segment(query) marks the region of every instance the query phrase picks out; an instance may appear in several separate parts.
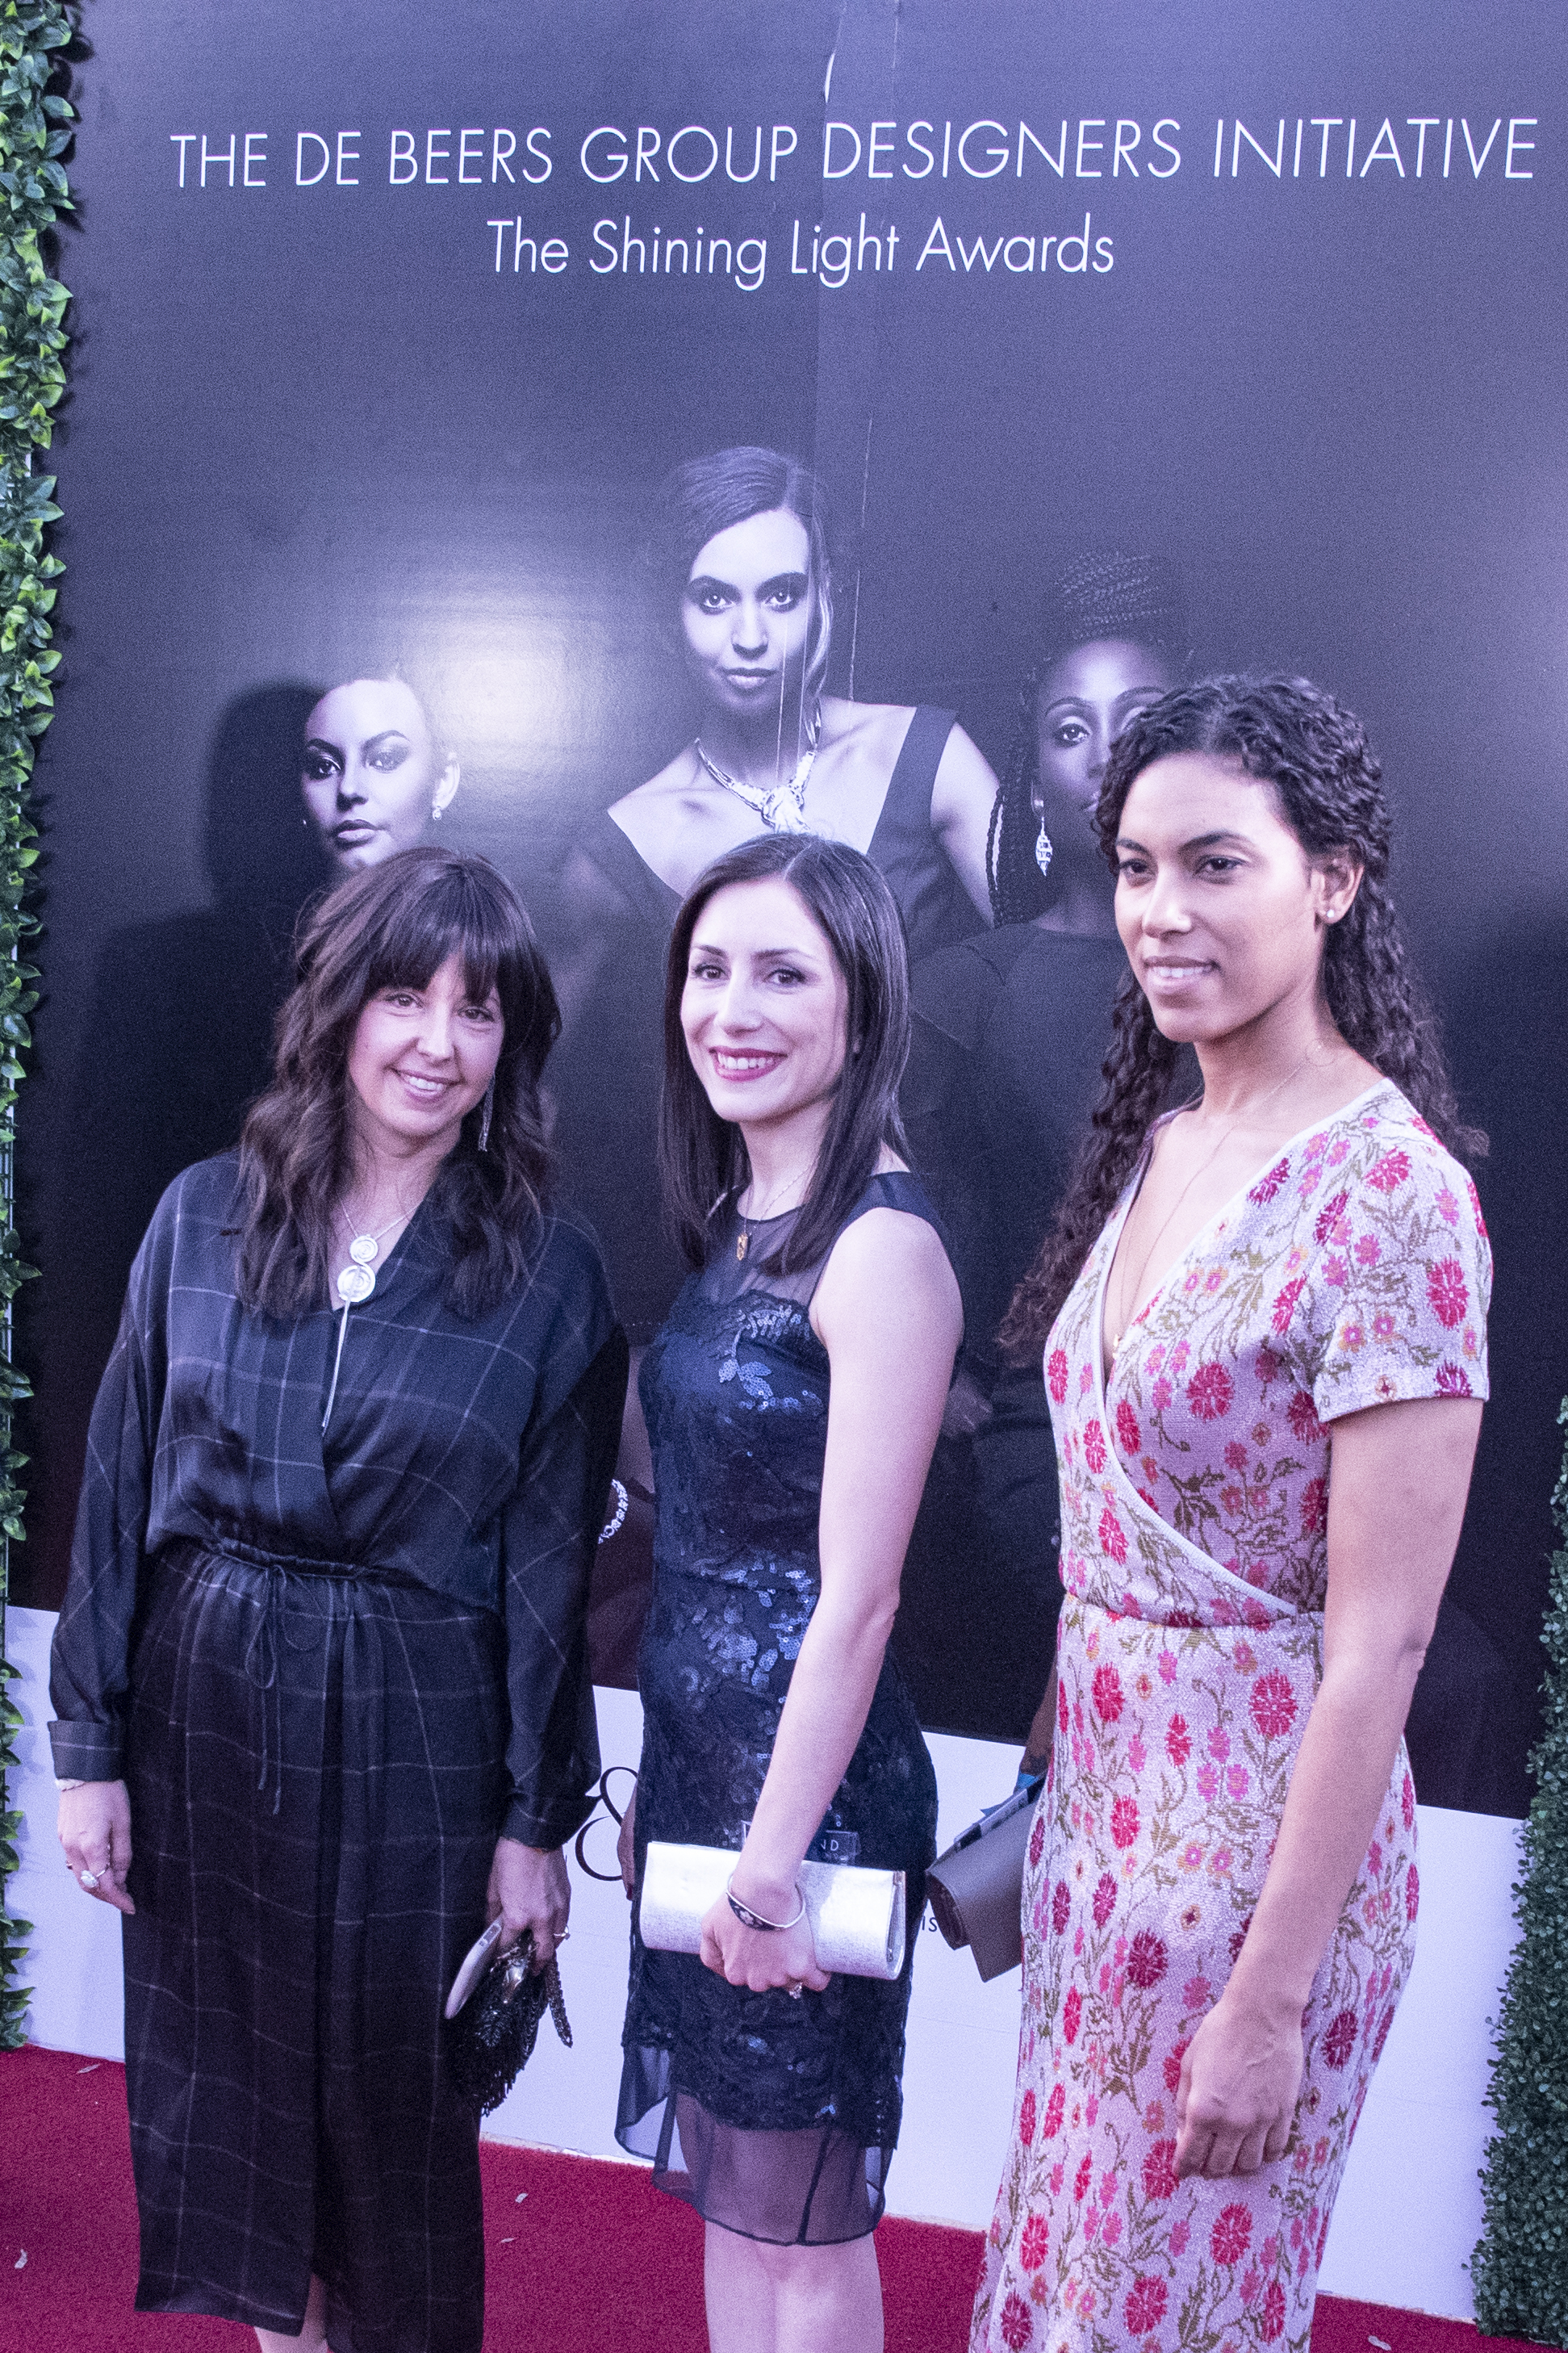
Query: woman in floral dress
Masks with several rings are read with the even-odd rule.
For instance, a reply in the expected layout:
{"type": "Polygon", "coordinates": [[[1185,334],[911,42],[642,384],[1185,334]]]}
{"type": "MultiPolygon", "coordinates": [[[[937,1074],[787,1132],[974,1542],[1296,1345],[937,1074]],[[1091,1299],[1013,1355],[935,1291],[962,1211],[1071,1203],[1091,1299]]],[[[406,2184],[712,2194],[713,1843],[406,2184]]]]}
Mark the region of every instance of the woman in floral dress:
{"type": "Polygon", "coordinates": [[[1026,1871],[1024,2010],[1014,2135],[982,2271],[973,2353],[1231,2353],[1308,2347],[1317,2274],[1347,2149],[1412,1960],[1419,1885],[1403,1721],[1457,1542],[1484,1395],[1489,1259],[1475,1189],[1443,1141],[1470,1151],[1384,890],[1390,830],[1377,768],[1355,719],[1305,682],[1218,680],[1172,693],[1131,722],[1109,766],[1095,821],[1117,878],[1117,922],[1131,964],[1092,1142],[1004,1336],[1045,1348],[1064,1514],[1055,1754],[1026,1871]],[[1194,1046],[1204,1083],[1196,1102],[1160,1117],[1181,1042],[1194,1046]]]}

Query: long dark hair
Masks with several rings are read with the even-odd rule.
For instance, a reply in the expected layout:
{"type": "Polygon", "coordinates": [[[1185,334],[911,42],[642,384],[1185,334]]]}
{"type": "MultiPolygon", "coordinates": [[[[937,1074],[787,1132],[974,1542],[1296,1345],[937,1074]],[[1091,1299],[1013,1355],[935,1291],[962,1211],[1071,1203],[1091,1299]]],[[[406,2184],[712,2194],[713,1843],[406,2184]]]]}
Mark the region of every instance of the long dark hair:
{"type": "Polygon", "coordinates": [[[245,1204],[236,1289],[243,1305],[281,1317],[298,1314],[327,1300],[334,1214],[353,1173],[348,1060],[361,1011],[376,991],[395,986],[423,988],[449,955],[461,957],[466,989],[480,1001],[495,987],[504,1025],[487,1151],[478,1152],[480,1107],[470,1112],[429,1196],[449,1231],[452,1253],[446,1303],[468,1318],[488,1313],[524,1274],[541,1223],[550,1166],[538,1089],[542,1067],[561,1025],[553,987],[524,910],[505,876],[480,856],[424,845],[405,849],[342,882],[302,917],[296,943],[296,986],[277,1017],[273,1082],[247,1116],[239,1150],[245,1204]]]}
{"type": "Polygon", "coordinates": [[[803,684],[805,703],[808,711],[821,692],[828,663],[833,615],[829,519],[826,492],[817,476],[801,461],[767,448],[743,445],[704,455],[677,467],[665,478],[656,496],[647,556],[665,612],[675,612],[700,550],[719,533],[758,514],[783,510],[803,523],[808,540],[808,572],[813,605],[803,684]]]}
{"type": "Polygon", "coordinates": [[[885,1148],[908,1156],[897,1095],[910,1045],[908,955],[900,916],[888,883],[867,858],[844,843],[809,835],[775,833],[756,838],[713,861],[697,880],[677,916],[668,951],[665,1003],[665,1074],[659,1117],[659,1166],[669,1222],[689,1263],[699,1268],[710,1253],[716,1217],[744,1187],[752,1174],[741,1130],[716,1114],[690,1061],[680,1018],[694,930],[708,902],[725,887],[775,878],[790,883],[826,937],[846,984],[847,1052],[806,1198],[780,1250],[760,1263],[771,1273],[810,1265],[829,1245],[885,1148]]]}
{"type": "Polygon", "coordinates": [[[1032,800],[1039,780],[1038,697],[1050,668],[1074,649],[1100,641],[1126,640],[1159,652],[1180,677],[1187,656],[1184,600],[1176,575],[1157,556],[1113,552],[1082,554],[1058,576],[1039,618],[1034,656],[1021,686],[1003,780],[992,810],[987,839],[987,871],[994,921],[997,925],[1030,921],[1048,904],[1049,892],[1034,855],[1039,823],[1032,800]]]}
{"type": "MultiPolygon", "coordinates": [[[[1330,1014],[1344,1040],[1395,1084],[1446,1145],[1463,1160],[1485,1155],[1486,1136],[1462,1124],[1432,1014],[1404,944],[1386,884],[1392,827],[1379,765],[1357,717],[1305,679],[1224,677],[1179,689],[1136,714],[1116,742],[1093,818],[1100,848],[1114,872],[1121,813],[1134,780],[1155,761],[1172,754],[1198,752],[1237,760],[1246,773],[1272,786],[1281,816],[1310,858],[1347,849],[1365,870],[1350,910],[1324,934],[1322,981],[1330,1014]]],[[[1081,1156],[1037,1261],[1018,1287],[998,1337],[1003,1351],[1017,1362],[1037,1354],[1142,1151],[1150,1124],[1166,1103],[1180,1049],[1159,1032],[1144,993],[1129,972],[1116,998],[1113,1043],[1103,1067],[1104,1086],[1081,1156]]]]}

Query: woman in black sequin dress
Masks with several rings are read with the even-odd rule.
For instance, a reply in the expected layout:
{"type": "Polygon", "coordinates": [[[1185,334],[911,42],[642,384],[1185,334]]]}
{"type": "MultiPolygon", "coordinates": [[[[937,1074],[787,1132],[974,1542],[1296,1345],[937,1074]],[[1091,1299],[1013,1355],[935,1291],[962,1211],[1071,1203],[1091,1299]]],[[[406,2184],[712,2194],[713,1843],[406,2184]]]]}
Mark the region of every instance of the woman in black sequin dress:
{"type": "Polygon", "coordinates": [[[837,842],[773,836],[742,847],[710,867],[681,910],[670,947],[662,1159],[667,1191],[693,1272],[640,1376],[658,1490],[655,1591],[639,1661],[646,1734],[627,1868],[639,1875],[649,1837],[736,1850],[733,1886],[704,1920],[701,1957],[647,1951],[635,1927],[618,2137],[707,2219],[706,2288],[714,2353],[811,2345],[814,2353],[864,2353],[883,2342],[873,2231],[898,2131],[910,1964],[895,1983],[827,1975],[817,1964],[795,1882],[808,1852],[907,1872],[912,1929],[935,1843],[935,1778],[906,1688],[886,1650],[903,1562],[963,1330],[957,1285],[925,1194],[903,1164],[895,1095],[909,1041],[903,935],[889,889],[867,859],[837,842]]]}

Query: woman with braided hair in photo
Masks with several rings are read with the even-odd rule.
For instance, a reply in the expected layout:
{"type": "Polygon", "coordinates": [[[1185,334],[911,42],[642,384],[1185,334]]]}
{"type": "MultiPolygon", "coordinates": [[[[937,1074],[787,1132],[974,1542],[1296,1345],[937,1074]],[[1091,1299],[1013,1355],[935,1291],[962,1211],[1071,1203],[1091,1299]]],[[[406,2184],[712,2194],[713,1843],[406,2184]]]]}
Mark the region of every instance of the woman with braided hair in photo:
{"type": "Polygon", "coordinates": [[[1130,965],[1091,1142],[1003,1335],[1017,1351],[1043,1351],[1062,1489],[1064,1602],[1053,1686],[1054,1752],[1026,1870],[1024,2012],[1012,2146],[990,2233],[974,2322],[973,2353],[1079,2352],[1155,2338],[1171,2353],[1308,2346],[1318,2268],[1350,2139],[1410,1967],[1418,1900],[1414,1795],[1402,1742],[1405,1715],[1458,1539],[1484,1395],[1490,1261],[1474,1189],[1453,1154],[1484,1148],[1464,1127],[1387,893],[1390,816],[1360,723],[1305,681],[1218,679],[1174,691],[1131,720],[1110,757],[1095,817],[1130,965]],[[1195,1050],[1202,1092],[1166,1112],[1182,1046],[1195,1050]]]}
{"type": "Polygon", "coordinates": [[[913,1151],[951,1232],[965,1304],[967,1345],[907,1569],[900,1652],[929,1720],[992,1736],[1022,1732],[1038,1704],[1058,1597],[1053,1442],[1037,1370],[1023,1377],[999,1359],[994,1334],[1063,1195],[1097,1090],[1124,959],[1115,933],[1110,886],[1092,830],[1092,815],[1112,741],[1130,718],[1176,683],[1187,642],[1182,586],[1172,567],[1152,554],[1084,552],[1061,572],[1042,611],[1018,699],[1012,744],[990,821],[986,868],[996,927],[914,965],[912,1043],[902,1102],[913,1151]]]}

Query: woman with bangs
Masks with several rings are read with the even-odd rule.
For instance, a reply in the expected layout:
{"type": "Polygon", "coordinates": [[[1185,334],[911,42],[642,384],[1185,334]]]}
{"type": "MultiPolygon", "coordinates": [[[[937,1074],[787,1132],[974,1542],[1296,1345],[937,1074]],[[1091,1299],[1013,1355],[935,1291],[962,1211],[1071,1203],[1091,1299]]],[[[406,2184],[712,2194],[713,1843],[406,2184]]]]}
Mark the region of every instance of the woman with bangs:
{"type": "Polygon", "coordinates": [[[421,847],[345,881],[304,922],[272,1077],[234,1152],[187,1169],[165,1194],[135,1261],[118,1342],[98,1397],[51,1683],[62,1846],[84,1891],[124,1914],[127,2086],[142,2243],[137,2308],[211,2313],[255,2327],[262,2348],[479,2353],[484,2274],[476,2122],[446,2073],[440,2013],[458,1961],[488,1920],[504,1920],[503,1947],[528,1930],[541,1968],[565,1930],[569,1894],[561,1848],[589,1813],[598,1759],[584,1637],[587,1584],[618,1435],[626,1359],[594,1245],[552,1210],[539,1080],[559,1023],[551,980],[514,892],[487,860],[421,847]]]}

